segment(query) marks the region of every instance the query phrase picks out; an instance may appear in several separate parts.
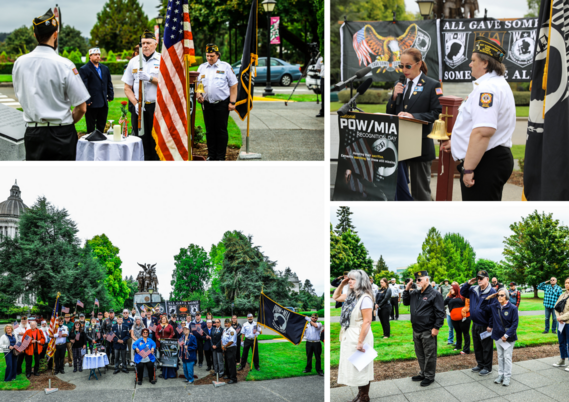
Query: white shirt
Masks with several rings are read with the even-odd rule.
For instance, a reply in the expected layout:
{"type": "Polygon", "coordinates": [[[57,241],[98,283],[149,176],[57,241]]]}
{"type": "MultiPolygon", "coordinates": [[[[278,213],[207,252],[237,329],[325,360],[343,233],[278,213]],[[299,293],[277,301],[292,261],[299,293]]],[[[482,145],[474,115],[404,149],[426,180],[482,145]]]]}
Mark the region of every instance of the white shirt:
{"type": "Polygon", "coordinates": [[[500,146],[511,148],[512,144],[511,138],[515,128],[516,118],[515,101],[510,87],[504,77],[493,72],[485,74],[473,83],[473,90],[466,101],[460,106],[458,116],[454,126],[451,139],[452,143],[451,151],[454,160],[459,160],[465,158],[472,130],[479,127],[490,127],[496,129],[494,135],[490,138],[487,151],[500,146]]]}
{"type": "Polygon", "coordinates": [[[23,335],[27,330],[31,329],[31,327],[29,323],[25,327],[20,323],[18,328],[13,331],[13,333],[16,337],[16,341],[19,342],[23,341],[23,335]]]}
{"type": "Polygon", "coordinates": [[[360,305],[360,310],[367,309],[373,309],[375,305],[374,306],[374,301],[372,301],[370,296],[366,294],[366,295],[363,296],[363,299],[360,305]]]}
{"type": "Polygon", "coordinates": [[[315,65],[316,69],[320,69],[320,76],[323,77],[324,77],[325,69],[325,65],[323,64],[324,62],[323,57],[320,57],[315,65]]]}
{"type": "Polygon", "coordinates": [[[392,294],[391,298],[392,297],[399,297],[400,293],[400,289],[398,285],[396,283],[395,285],[391,284],[389,286],[391,290],[392,294]]]}
{"type": "Polygon", "coordinates": [[[316,323],[318,327],[314,327],[311,323],[311,317],[307,316],[305,320],[309,322],[306,328],[304,335],[306,340],[309,341],[320,341],[320,335],[322,328],[322,324],[318,322],[316,323]]]}
{"type": "Polygon", "coordinates": [[[375,296],[376,298],[378,291],[379,293],[379,287],[374,283],[371,285],[374,297],[375,300],[375,296]]]}
{"type": "Polygon", "coordinates": [[[258,335],[262,333],[262,328],[256,324],[258,323],[254,321],[253,321],[252,325],[248,322],[242,325],[242,329],[241,333],[248,339],[255,339],[258,335]],[[254,335],[253,331],[256,326],[256,332],[254,335]]]}
{"type": "Polygon", "coordinates": [[[233,342],[234,343],[228,347],[235,347],[237,342],[237,334],[236,330],[232,327],[231,326],[228,328],[224,328],[224,331],[222,337],[222,346],[226,346],[229,342],[233,342]]]}
{"type": "Polygon", "coordinates": [[[225,62],[219,60],[211,66],[208,62],[202,64],[198,69],[199,75],[198,80],[203,83],[205,92],[204,97],[205,100],[211,103],[222,101],[226,99],[230,96],[230,87],[236,85],[238,81],[232,69],[231,65],[225,62]]]}
{"type": "Polygon", "coordinates": [[[33,51],[18,58],[14,64],[13,75],[14,91],[24,111],[23,117],[25,122],[30,123],[34,122],[38,123],[73,124],[71,107],[80,105],[88,100],[90,96],[74,64],[69,60],[56,54],[52,48],[45,46],[37,46],[33,51]]]}
{"type": "Polygon", "coordinates": [[[57,345],[66,343],[67,340],[66,335],[68,335],[68,328],[64,325],[63,325],[59,327],[58,332],[57,331],[54,335],[54,337],[56,340],[55,344],[57,345]],[[59,332],[60,330],[62,335],[60,338],[59,334],[59,332]]]}
{"type": "MultiPolygon", "coordinates": [[[[144,83],[144,98],[145,102],[155,102],[157,97],[157,85],[156,83],[159,77],[161,57],[160,53],[156,52],[155,51],[148,61],[143,55],[142,59],[143,71],[144,72],[154,78],[153,83],[147,82],[144,83]]],[[[130,60],[121,80],[128,85],[132,86],[135,98],[138,100],[139,92],[139,80],[138,78],[139,62],[140,55],[134,57],[130,60]]]]}
{"type": "Polygon", "coordinates": [[[404,99],[406,98],[405,94],[409,93],[406,91],[410,90],[414,90],[413,89],[419,82],[422,72],[421,72],[412,80],[407,79],[405,88],[403,96],[403,100],[404,99]]]}

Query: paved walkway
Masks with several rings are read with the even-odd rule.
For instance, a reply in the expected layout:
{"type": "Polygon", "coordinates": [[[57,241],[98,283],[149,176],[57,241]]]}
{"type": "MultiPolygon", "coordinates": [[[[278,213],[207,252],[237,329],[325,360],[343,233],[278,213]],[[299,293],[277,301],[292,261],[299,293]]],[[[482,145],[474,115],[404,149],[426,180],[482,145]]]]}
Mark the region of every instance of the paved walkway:
{"type": "MultiPolygon", "coordinates": [[[[510,386],[504,387],[493,382],[497,375],[498,366],[494,364],[492,374],[482,377],[468,370],[454,371],[436,374],[435,382],[428,387],[420,387],[419,382],[414,382],[409,378],[376,382],[372,382],[370,389],[370,399],[375,402],[448,402],[455,401],[466,402],[479,401],[496,402],[513,401],[517,402],[526,401],[538,402],[559,401],[567,401],[569,393],[569,373],[560,368],[556,368],[551,365],[559,360],[559,356],[513,363],[512,377],[510,386]]],[[[358,392],[357,387],[341,387],[330,390],[331,402],[350,401],[358,392]]]]}

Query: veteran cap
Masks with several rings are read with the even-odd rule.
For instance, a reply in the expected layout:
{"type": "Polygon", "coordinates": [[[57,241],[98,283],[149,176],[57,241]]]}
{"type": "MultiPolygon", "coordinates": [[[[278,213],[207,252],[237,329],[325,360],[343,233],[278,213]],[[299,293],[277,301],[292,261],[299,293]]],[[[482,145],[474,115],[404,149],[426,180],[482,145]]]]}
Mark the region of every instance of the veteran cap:
{"type": "Polygon", "coordinates": [[[484,270],[479,270],[477,274],[477,278],[482,277],[484,277],[489,278],[489,274],[484,270]]]}
{"type": "Polygon", "coordinates": [[[142,38],[147,39],[154,39],[156,40],[155,34],[151,31],[147,29],[147,30],[144,31],[142,35],[142,38]]]}
{"type": "Polygon", "coordinates": [[[206,53],[210,53],[219,52],[219,49],[217,45],[211,43],[206,45],[206,53]]]}
{"type": "Polygon", "coordinates": [[[475,38],[473,53],[479,53],[487,55],[499,62],[502,63],[505,56],[505,50],[496,42],[483,36],[479,36],[475,38]]]}
{"type": "Polygon", "coordinates": [[[58,30],[58,23],[50,7],[50,9],[43,15],[33,19],[33,23],[34,29],[34,33],[41,35],[52,34],[58,30]]]}
{"type": "Polygon", "coordinates": [[[425,270],[423,271],[416,272],[414,275],[416,280],[418,277],[422,277],[429,276],[428,271],[425,270]]]}
{"type": "Polygon", "coordinates": [[[318,318],[318,314],[316,313],[314,313],[310,316],[313,318],[318,318]]]}
{"type": "Polygon", "coordinates": [[[100,54],[101,52],[99,48],[92,48],[90,49],[89,50],[89,56],[93,54],[100,54]]]}

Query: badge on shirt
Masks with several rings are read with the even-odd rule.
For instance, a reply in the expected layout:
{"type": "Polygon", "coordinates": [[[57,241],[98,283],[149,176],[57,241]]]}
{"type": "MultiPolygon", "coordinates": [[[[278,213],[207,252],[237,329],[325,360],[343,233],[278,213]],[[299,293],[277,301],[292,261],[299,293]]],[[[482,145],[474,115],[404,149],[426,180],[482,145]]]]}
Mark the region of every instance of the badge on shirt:
{"type": "Polygon", "coordinates": [[[507,316],[508,314],[507,310],[505,313],[504,311],[504,315],[507,316]]]}
{"type": "Polygon", "coordinates": [[[439,95],[443,95],[443,93],[442,88],[436,88],[436,94],[439,95]]]}
{"type": "Polygon", "coordinates": [[[79,74],[77,69],[75,68],[73,68],[73,71],[75,75],[78,75],[79,74]]]}
{"type": "Polygon", "coordinates": [[[205,78],[205,75],[201,75],[200,79],[201,77],[201,79],[205,78]]]}
{"type": "Polygon", "coordinates": [[[489,93],[481,93],[480,97],[479,106],[483,107],[484,108],[488,108],[492,107],[493,103],[493,94],[489,93]]]}
{"type": "Polygon", "coordinates": [[[225,74],[225,71],[221,70],[217,70],[216,73],[219,74],[225,74]]]}
{"type": "Polygon", "coordinates": [[[232,331],[230,333],[232,337],[234,335],[234,331],[232,331]]]}
{"type": "Polygon", "coordinates": [[[421,86],[417,86],[415,89],[415,92],[422,92],[424,89],[425,88],[421,86]]]}

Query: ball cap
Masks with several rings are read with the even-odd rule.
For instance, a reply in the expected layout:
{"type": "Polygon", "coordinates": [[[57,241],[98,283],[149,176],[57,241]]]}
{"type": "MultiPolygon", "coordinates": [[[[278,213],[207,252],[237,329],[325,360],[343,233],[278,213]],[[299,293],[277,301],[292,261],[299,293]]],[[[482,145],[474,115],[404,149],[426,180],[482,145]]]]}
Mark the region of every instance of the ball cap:
{"type": "Polygon", "coordinates": [[[422,277],[429,276],[428,271],[424,270],[425,271],[419,271],[414,274],[415,278],[416,279],[420,277],[422,277]]]}
{"type": "Polygon", "coordinates": [[[53,13],[51,7],[45,14],[38,17],[33,20],[34,33],[41,35],[52,34],[58,30],[58,22],[53,13]]]}
{"type": "Polygon", "coordinates": [[[247,313],[247,318],[252,317],[253,317],[253,314],[249,313],[248,315],[247,313]]]}
{"type": "Polygon", "coordinates": [[[518,285],[514,282],[510,282],[509,286],[516,286],[518,285]]]}
{"type": "Polygon", "coordinates": [[[217,45],[211,43],[206,45],[206,53],[210,53],[219,52],[219,49],[217,45]]]}
{"type": "Polygon", "coordinates": [[[144,31],[142,35],[142,38],[147,39],[152,39],[156,40],[155,34],[151,31],[147,29],[147,30],[144,31]]]}
{"type": "Polygon", "coordinates": [[[92,48],[90,49],[89,50],[89,55],[96,54],[100,54],[101,52],[99,48],[92,48]]]}
{"type": "Polygon", "coordinates": [[[489,274],[484,270],[479,270],[477,274],[477,278],[482,277],[484,277],[489,278],[489,274]]]}
{"type": "Polygon", "coordinates": [[[317,313],[314,313],[310,316],[313,318],[318,318],[319,317],[317,313]]]}
{"type": "Polygon", "coordinates": [[[78,316],[81,317],[85,317],[84,313],[82,313],[78,316]]]}
{"type": "Polygon", "coordinates": [[[110,313],[114,313],[114,309],[110,309],[109,312],[110,313]]]}
{"type": "Polygon", "coordinates": [[[128,309],[124,309],[123,312],[123,313],[127,312],[125,313],[129,313],[129,310],[128,309]]]}
{"type": "Polygon", "coordinates": [[[478,53],[487,55],[499,62],[502,63],[506,53],[504,49],[495,41],[485,37],[479,36],[475,38],[473,53],[478,53]]]}

